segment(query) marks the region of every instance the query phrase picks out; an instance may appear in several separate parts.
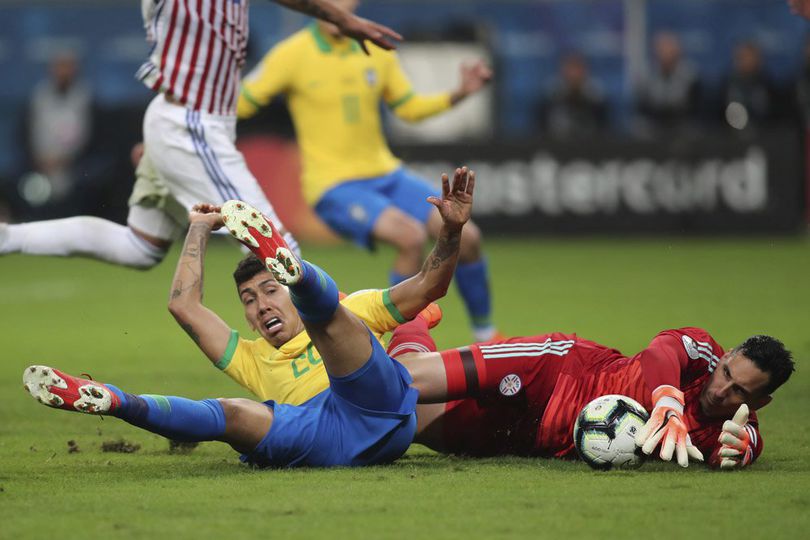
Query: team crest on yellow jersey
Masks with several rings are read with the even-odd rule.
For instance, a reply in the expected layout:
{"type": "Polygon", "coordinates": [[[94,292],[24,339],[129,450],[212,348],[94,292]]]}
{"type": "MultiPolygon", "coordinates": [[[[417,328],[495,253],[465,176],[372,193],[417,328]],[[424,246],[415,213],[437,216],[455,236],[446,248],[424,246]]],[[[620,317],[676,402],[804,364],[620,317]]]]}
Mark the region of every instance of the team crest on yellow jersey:
{"type": "Polygon", "coordinates": [[[374,87],[376,84],[378,79],[376,70],[373,68],[367,68],[365,71],[365,79],[369,86],[374,87]]]}

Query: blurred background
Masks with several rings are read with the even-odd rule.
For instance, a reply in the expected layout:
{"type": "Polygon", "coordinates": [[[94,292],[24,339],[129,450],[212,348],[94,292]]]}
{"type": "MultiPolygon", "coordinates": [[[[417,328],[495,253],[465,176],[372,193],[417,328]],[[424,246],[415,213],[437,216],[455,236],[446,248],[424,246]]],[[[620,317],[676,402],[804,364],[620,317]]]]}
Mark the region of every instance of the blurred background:
{"type": "MultiPolygon", "coordinates": [[[[791,14],[782,0],[364,0],[358,13],[394,27],[408,39],[399,49],[406,70],[419,90],[449,89],[456,86],[460,61],[486,58],[497,74],[491,87],[448,114],[412,127],[388,117],[388,129],[397,154],[411,167],[431,178],[459,163],[468,163],[479,172],[475,218],[488,234],[658,233],[699,234],[795,233],[806,230],[808,210],[806,127],[810,116],[810,45],[807,22],[791,14]]],[[[140,138],[142,114],[152,94],[133,76],[148,53],[137,0],[0,1],[0,221],[23,221],[87,213],[123,222],[134,175],[130,152],[140,138]]],[[[279,101],[240,127],[240,148],[287,225],[305,239],[331,237],[303,205],[298,186],[298,154],[284,102],[279,101]]],[[[268,2],[252,1],[249,70],[272,45],[302,27],[308,19],[268,2]]]]}

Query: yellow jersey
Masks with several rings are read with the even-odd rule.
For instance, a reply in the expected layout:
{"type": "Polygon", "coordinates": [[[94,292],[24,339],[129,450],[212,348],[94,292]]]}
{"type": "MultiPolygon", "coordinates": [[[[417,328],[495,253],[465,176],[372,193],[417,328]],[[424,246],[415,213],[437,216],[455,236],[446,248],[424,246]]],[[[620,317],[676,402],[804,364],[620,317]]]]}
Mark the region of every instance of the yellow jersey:
{"type": "MultiPolygon", "coordinates": [[[[263,400],[273,400],[280,403],[298,405],[310,399],[327,388],[330,384],[320,354],[315,348],[306,332],[302,332],[277,349],[263,338],[252,340],[241,338],[236,330],[232,330],[230,341],[222,358],[215,365],[242,386],[263,400]]],[[[388,289],[356,291],[341,301],[343,305],[365,322],[376,338],[383,344],[382,336],[406,321],[391,301],[388,289]]]]}
{"type": "Polygon", "coordinates": [[[302,157],[302,185],[305,199],[310,204],[316,204],[325,191],[344,181],[369,178],[389,174],[399,167],[400,161],[392,154],[385,140],[379,106],[381,100],[400,118],[414,122],[451,108],[450,93],[424,95],[416,94],[395,53],[368,44],[370,54],[366,56],[355,41],[347,38],[336,39],[324,33],[314,23],[273,47],[257,67],[243,80],[237,110],[239,118],[250,117],[279,94],[285,94],[295,128],[302,157]]]}

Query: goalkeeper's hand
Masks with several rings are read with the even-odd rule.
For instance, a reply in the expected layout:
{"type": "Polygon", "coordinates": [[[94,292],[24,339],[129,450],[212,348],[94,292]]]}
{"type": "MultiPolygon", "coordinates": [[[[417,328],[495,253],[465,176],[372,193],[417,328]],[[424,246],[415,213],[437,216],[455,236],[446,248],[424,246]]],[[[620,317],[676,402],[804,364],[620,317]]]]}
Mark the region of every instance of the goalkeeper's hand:
{"type": "Polygon", "coordinates": [[[722,445],[718,453],[720,460],[720,468],[725,470],[745,467],[753,461],[754,453],[751,443],[750,437],[745,427],[748,421],[749,415],[749,410],[747,404],[742,404],[737,411],[731,420],[725,421],[722,427],[722,432],[718,439],[722,445]]]}
{"type": "Polygon", "coordinates": [[[684,407],[684,394],[674,386],[662,385],[653,390],[652,397],[654,405],[650,418],[636,436],[636,445],[641,447],[643,452],[649,455],[661,442],[660,458],[665,461],[671,461],[674,452],[681,467],[688,467],[689,458],[698,461],[703,461],[703,455],[697,448],[692,445],[688,432],[688,426],[683,413],[684,407]]]}

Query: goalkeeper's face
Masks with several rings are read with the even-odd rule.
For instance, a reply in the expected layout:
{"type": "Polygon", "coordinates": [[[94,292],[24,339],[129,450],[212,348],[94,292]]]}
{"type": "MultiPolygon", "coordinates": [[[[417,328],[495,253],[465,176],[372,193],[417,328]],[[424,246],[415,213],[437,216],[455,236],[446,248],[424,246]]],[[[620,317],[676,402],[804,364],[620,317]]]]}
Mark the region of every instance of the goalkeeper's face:
{"type": "Polygon", "coordinates": [[[753,410],[760,408],[770,401],[770,397],[765,390],[769,381],[769,375],[757,367],[755,363],[738,351],[732,350],[720,359],[717,366],[704,386],[699,397],[702,412],[709,418],[731,418],[742,403],[746,403],[753,410]]]}
{"type": "Polygon", "coordinates": [[[276,282],[270,273],[265,271],[257,274],[253,277],[239,285],[238,290],[248,324],[271,344],[275,347],[280,347],[304,330],[303,324],[290,298],[288,288],[276,282]]]}

